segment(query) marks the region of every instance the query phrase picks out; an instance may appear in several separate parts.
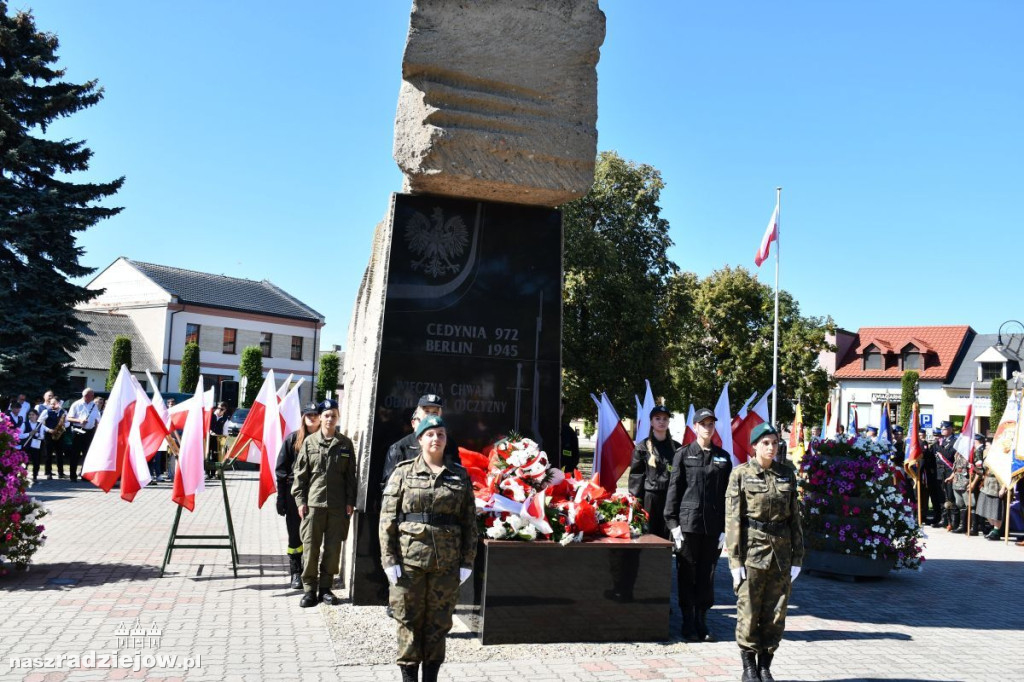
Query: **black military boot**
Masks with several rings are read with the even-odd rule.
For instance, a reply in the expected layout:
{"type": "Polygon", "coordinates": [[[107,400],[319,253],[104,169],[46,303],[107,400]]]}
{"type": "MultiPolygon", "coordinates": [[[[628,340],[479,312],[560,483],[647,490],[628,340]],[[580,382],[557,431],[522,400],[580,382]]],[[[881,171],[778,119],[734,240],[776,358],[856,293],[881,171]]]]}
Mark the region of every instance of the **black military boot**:
{"type": "Polygon", "coordinates": [[[330,588],[325,589],[320,589],[320,600],[324,603],[328,605],[337,605],[341,603],[341,600],[334,594],[330,588]]]}
{"type": "Polygon", "coordinates": [[[439,671],[441,665],[440,661],[423,662],[423,667],[422,682],[437,682],[439,671]]]}
{"type": "Polygon", "coordinates": [[[300,602],[300,607],[305,608],[316,606],[319,603],[319,599],[317,593],[313,591],[309,591],[304,594],[300,602]]]}
{"type": "Polygon", "coordinates": [[[696,628],[696,620],[693,608],[682,607],[682,622],[681,635],[686,641],[693,642],[701,641],[696,628]]]}
{"type": "Polygon", "coordinates": [[[292,589],[302,589],[301,575],[302,571],[302,554],[289,554],[290,574],[290,582],[289,587],[292,589]]]}
{"type": "Polygon", "coordinates": [[[770,667],[773,659],[773,654],[769,653],[760,653],[758,656],[758,670],[761,682],[776,682],[770,671],[770,667]]]}
{"type": "Polygon", "coordinates": [[[953,533],[962,534],[966,532],[966,514],[958,508],[952,512],[952,519],[951,524],[953,533]]]}
{"type": "Polygon", "coordinates": [[[696,617],[696,629],[699,641],[710,642],[716,641],[716,639],[709,629],[707,623],[707,611],[698,609],[695,613],[696,617]]]}
{"type": "Polygon", "coordinates": [[[398,664],[401,671],[401,676],[402,682],[418,682],[418,672],[419,664],[398,664]]]}
{"type": "Polygon", "coordinates": [[[741,650],[741,659],[743,667],[741,682],[761,682],[761,677],[759,676],[755,652],[741,650]]]}

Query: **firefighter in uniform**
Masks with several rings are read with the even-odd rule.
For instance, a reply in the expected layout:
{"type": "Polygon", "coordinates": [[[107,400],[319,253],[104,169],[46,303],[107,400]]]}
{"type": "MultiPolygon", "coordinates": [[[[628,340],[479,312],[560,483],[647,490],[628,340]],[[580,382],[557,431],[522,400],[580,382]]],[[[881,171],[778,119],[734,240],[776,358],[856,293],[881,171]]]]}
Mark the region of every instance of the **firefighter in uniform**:
{"type": "Polygon", "coordinates": [[[303,546],[304,568],[302,575],[304,594],[300,602],[300,607],[311,607],[321,601],[329,605],[340,603],[331,590],[334,578],[340,569],[341,544],[347,538],[350,518],[356,501],[357,483],[354,445],[348,437],[335,431],[339,418],[338,403],[333,400],[325,400],[318,404],[321,429],[304,439],[296,457],[292,493],[302,521],[300,531],[303,546]]]}
{"type": "Polygon", "coordinates": [[[379,530],[382,566],[391,585],[390,602],[397,625],[398,644],[397,659],[403,682],[416,682],[419,665],[423,666],[422,682],[435,682],[445,655],[445,638],[451,627],[460,584],[470,577],[476,553],[478,535],[472,484],[465,469],[445,458],[446,430],[441,416],[428,415],[418,423],[415,433],[421,452],[415,459],[399,463],[385,487],[379,530]]]}
{"type": "Polygon", "coordinates": [[[711,441],[715,431],[716,417],[710,409],[702,408],[695,413],[694,420],[697,439],[675,452],[667,493],[664,514],[666,525],[675,545],[678,601],[682,614],[682,636],[689,641],[714,641],[707,624],[706,616],[714,602],[714,572],[724,544],[725,493],[732,465],[730,455],[711,441]]]}
{"type": "Polygon", "coordinates": [[[664,511],[668,486],[673,466],[674,453],[681,445],[671,438],[668,428],[671,412],[664,406],[655,406],[650,413],[650,434],[635,447],[629,474],[629,492],[641,501],[649,516],[649,532],[668,540],[668,532],[665,525],[664,511]]]}
{"type": "Polygon", "coordinates": [[[276,508],[279,515],[285,517],[288,538],[287,555],[289,560],[291,581],[289,585],[291,589],[302,589],[301,575],[303,570],[302,559],[303,548],[300,531],[301,520],[298,514],[298,509],[291,492],[294,481],[294,467],[297,452],[306,438],[319,430],[319,412],[316,404],[311,403],[303,410],[300,429],[287,437],[280,448],[276,469],[277,495],[276,508]]]}
{"type": "Polygon", "coordinates": [[[781,642],[792,583],[799,574],[804,555],[803,537],[800,519],[800,504],[795,472],[788,464],[775,458],[779,440],[776,429],[764,423],[754,428],[750,441],[756,455],[732,471],[726,498],[726,542],[730,568],[737,597],[736,608],[737,615],[736,636],[743,665],[743,682],[774,682],[770,669],[774,653],[781,642]]]}

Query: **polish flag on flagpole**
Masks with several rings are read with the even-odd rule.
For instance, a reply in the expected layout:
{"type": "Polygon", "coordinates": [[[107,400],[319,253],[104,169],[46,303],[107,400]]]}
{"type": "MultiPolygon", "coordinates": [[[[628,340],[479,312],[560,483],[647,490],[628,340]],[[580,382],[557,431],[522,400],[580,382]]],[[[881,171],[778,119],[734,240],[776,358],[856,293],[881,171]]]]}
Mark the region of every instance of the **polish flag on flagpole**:
{"type": "Polygon", "coordinates": [[[156,453],[167,434],[166,427],[141,387],[123,364],[116,379],[103,414],[83,464],[82,477],[108,493],[120,479],[122,499],[131,502],[139,490],[151,481],[147,461],[156,453]]]}
{"type": "Polygon", "coordinates": [[[769,421],[768,397],[774,392],[774,387],[770,387],[759,400],[748,412],[743,422],[734,433],[734,443],[742,454],[739,458],[741,463],[747,461],[753,454],[749,444],[750,436],[756,426],[769,421]]]}
{"type": "Polygon", "coordinates": [[[684,446],[696,441],[696,434],[693,421],[695,414],[695,409],[692,403],[691,403],[688,410],[685,430],[681,444],[684,446]]]}
{"type": "Polygon", "coordinates": [[[538,493],[531,492],[522,506],[520,515],[523,520],[533,525],[540,533],[550,534],[554,531],[546,519],[545,508],[545,491],[538,493]]]}
{"type": "Polygon", "coordinates": [[[279,406],[282,426],[282,439],[295,432],[302,426],[301,417],[301,407],[299,394],[299,390],[305,378],[300,378],[296,384],[282,399],[279,406]]]}
{"type": "Polygon", "coordinates": [[[918,432],[919,418],[919,404],[915,402],[912,409],[905,449],[905,459],[904,468],[916,482],[919,478],[920,468],[920,463],[923,455],[918,432]]]}
{"type": "Polygon", "coordinates": [[[839,416],[840,418],[838,404],[831,412],[827,426],[826,431],[823,432],[823,438],[830,438],[839,434],[839,416]]]}
{"type": "Polygon", "coordinates": [[[170,424],[170,414],[165,402],[158,388],[158,384],[147,368],[146,373],[150,387],[153,393],[151,401],[152,405],[162,420],[165,425],[169,428],[170,424]]]}
{"type": "MultiPolygon", "coordinates": [[[[178,466],[176,467],[172,490],[172,501],[189,510],[194,511],[196,493],[205,491],[205,478],[204,461],[206,453],[206,437],[209,427],[205,417],[203,379],[200,375],[194,396],[180,404],[189,405],[182,426],[182,432],[178,456],[178,466]]],[[[172,419],[178,415],[172,410],[172,419]]]]}
{"type": "Polygon", "coordinates": [[[779,228],[779,213],[780,207],[778,201],[777,202],[771,218],[763,236],[760,246],[757,251],[755,257],[755,264],[758,268],[769,257],[771,242],[778,240],[779,228]]]}
{"type": "Polygon", "coordinates": [[[645,398],[642,405],[637,398],[637,406],[638,412],[636,424],[636,430],[633,442],[638,443],[648,437],[650,433],[650,412],[655,408],[655,402],[649,380],[645,380],[646,388],[645,398]]]}
{"type": "Polygon", "coordinates": [[[600,401],[592,397],[598,405],[598,418],[596,438],[597,442],[595,456],[594,471],[603,487],[611,491],[615,490],[618,480],[629,467],[635,446],[607,395],[603,393],[600,401]]]}
{"type": "Polygon", "coordinates": [[[733,442],[731,421],[731,412],[728,393],[729,382],[726,382],[724,386],[714,410],[716,421],[716,428],[715,433],[712,437],[712,442],[720,447],[730,454],[733,461],[734,466],[739,464],[740,460],[733,451],[733,442]],[[717,425],[721,425],[720,429],[717,425]]]}
{"type": "MultiPolygon", "coordinates": [[[[239,432],[236,442],[229,456],[237,456],[240,460],[249,461],[253,454],[258,453],[260,466],[258,504],[261,509],[269,496],[277,491],[275,473],[278,456],[284,437],[284,431],[288,426],[282,418],[273,370],[270,369],[239,432]]],[[[301,417],[288,417],[297,423],[301,417]]],[[[297,406],[297,392],[293,399],[297,406]]]]}
{"type": "Polygon", "coordinates": [[[203,412],[203,417],[207,432],[211,421],[214,404],[214,386],[202,393],[198,391],[191,397],[169,408],[170,429],[174,431],[182,431],[194,402],[200,404],[203,412]]]}

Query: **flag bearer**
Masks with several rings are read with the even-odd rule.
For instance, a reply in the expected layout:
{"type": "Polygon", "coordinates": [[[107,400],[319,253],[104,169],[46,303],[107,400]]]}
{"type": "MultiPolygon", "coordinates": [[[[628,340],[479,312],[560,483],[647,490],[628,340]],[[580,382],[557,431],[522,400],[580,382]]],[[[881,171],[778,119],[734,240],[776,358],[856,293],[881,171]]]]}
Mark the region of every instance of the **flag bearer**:
{"type": "Polygon", "coordinates": [[[339,418],[338,403],[333,400],[325,400],[318,404],[321,428],[304,440],[296,458],[292,491],[302,523],[300,529],[303,548],[304,566],[302,582],[305,593],[300,602],[300,607],[311,607],[322,601],[328,605],[337,604],[339,599],[331,591],[334,577],[340,570],[341,543],[347,538],[350,518],[357,496],[355,450],[352,441],[336,430],[339,418]]]}

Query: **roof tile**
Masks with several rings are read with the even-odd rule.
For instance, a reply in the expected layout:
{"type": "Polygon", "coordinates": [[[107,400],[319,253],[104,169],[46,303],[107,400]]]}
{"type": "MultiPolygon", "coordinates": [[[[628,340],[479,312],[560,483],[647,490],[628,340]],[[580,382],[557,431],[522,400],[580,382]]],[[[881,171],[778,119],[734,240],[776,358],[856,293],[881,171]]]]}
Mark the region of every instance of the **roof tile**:
{"type": "Polygon", "coordinates": [[[900,378],[904,371],[897,366],[882,370],[863,370],[862,350],[873,342],[883,350],[891,348],[898,352],[908,343],[914,343],[934,351],[939,362],[919,371],[921,379],[946,381],[954,370],[957,357],[975,332],[967,325],[948,326],[878,327],[863,327],[859,329],[855,340],[846,356],[840,360],[834,376],[838,379],[883,379],[900,378]]]}

